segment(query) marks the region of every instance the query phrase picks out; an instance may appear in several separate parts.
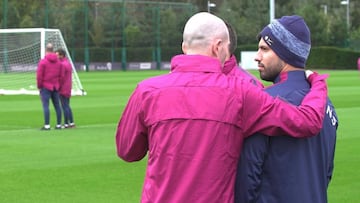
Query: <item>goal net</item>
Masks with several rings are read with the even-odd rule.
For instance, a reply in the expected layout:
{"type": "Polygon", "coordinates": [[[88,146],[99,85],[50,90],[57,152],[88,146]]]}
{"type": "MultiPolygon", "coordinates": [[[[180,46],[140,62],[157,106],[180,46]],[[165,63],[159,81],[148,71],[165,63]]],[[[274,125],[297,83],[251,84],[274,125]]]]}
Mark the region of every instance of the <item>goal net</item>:
{"type": "Polygon", "coordinates": [[[61,33],[59,29],[31,28],[25,29],[0,29],[0,95],[14,95],[18,94],[37,95],[39,94],[36,82],[36,71],[39,60],[45,56],[45,47],[47,43],[52,43],[54,47],[54,50],[61,48],[65,50],[67,56],[72,66],[73,73],[72,76],[72,95],[84,95],[87,93],[84,91],[74,65],[69,54],[68,50],[61,33]]]}

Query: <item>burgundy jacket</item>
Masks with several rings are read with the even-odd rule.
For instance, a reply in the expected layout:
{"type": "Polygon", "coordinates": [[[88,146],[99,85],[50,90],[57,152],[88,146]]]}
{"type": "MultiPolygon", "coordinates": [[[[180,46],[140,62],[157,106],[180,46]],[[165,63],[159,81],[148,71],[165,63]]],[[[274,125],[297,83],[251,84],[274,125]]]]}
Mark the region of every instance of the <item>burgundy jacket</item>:
{"type": "Polygon", "coordinates": [[[37,88],[40,89],[44,88],[49,90],[52,91],[56,90],[57,92],[60,88],[60,84],[63,77],[63,72],[61,63],[58,59],[56,54],[54,53],[47,53],[44,58],[40,60],[38,65],[37,72],[37,88]]]}
{"type": "Polygon", "coordinates": [[[225,75],[221,71],[222,67],[219,61],[213,58],[199,55],[178,55],[171,60],[171,73],[147,79],[139,83],[130,98],[119,121],[116,134],[117,155],[124,160],[130,162],[141,160],[147,155],[148,161],[142,193],[141,202],[193,202],[200,203],[214,202],[227,203],[234,202],[234,191],[236,168],[240,154],[242,143],[244,138],[256,132],[262,132],[270,135],[287,134],[297,137],[319,133],[322,123],[327,92],[324,80],[318,77],[313,82],[312,90],[303,101],[302,106],[295,106],[287,105],[279,98],[275,99],[245,79],[225,75]]]}
{"type": "Polygon", "coordinates": [[[66,98],[70,98],[71,97],[72,81],[72,67],[68,59],[66,58],[64,58],[60,60],[62,64],[64,73],[64,77],[61,84],[60,91],[59,90],[60,95],[66,97],[66,98]]]}

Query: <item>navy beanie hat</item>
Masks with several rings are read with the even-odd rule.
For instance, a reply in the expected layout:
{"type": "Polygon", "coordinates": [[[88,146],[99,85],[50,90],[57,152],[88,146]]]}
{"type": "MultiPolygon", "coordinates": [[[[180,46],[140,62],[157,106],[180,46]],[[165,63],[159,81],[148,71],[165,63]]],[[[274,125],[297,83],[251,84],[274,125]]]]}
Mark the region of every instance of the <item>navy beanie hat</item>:
{"type": "Polygon", "coordinates": [[[311,44],[310,31],[303,18],[294,14],[293,16],[284,16],[279,19],[275,20],[268,25],[261,31],[259,35],[259,39],[262,38],[273,51],[284,61],[289,64],[299,68],[305,68],[305,64],[307,59],[310,52],[311,44]]]}

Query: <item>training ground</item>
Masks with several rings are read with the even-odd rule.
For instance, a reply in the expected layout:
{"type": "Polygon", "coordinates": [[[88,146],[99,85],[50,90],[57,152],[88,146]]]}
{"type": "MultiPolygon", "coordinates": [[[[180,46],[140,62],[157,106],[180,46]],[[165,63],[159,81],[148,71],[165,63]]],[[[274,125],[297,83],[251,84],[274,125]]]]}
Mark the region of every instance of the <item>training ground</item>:
{"type": "MultiPolygon", "coordinates": [[[[39,97],[35,95],[16,95],[0,96],[0,202],[22,203],[26,202],[63,203],[68,202],[85,203],[114,202],[130,203],[139,202],[145,170],[146,160],[135,163],[127,163],[117,158],[115,147],[115,133],[118,121],[130,94],[140,80],[152,76],[166,73],[167,71],[100,71],[96,72],[78,72],[79,76],[87,95],[72,97],[71,103],[77,128],[73,129],[43,131],[39,130],[43,123],[43,115],[39,97]]],[[[329,94],[336,109],[339,119],[339,125],[335,159],[335,169],[329,189],[329,203],[351,203],[360,201],[360,175],[359,171],[360,165],[360,126],[359,122],[360,108],[360,79],[358,71],[319,71],[323,73],[329,73],[328,86],[329,94]]],[[[55,114],[51,105],[51,123],[53,128],[55,121],[55,114]]]]}

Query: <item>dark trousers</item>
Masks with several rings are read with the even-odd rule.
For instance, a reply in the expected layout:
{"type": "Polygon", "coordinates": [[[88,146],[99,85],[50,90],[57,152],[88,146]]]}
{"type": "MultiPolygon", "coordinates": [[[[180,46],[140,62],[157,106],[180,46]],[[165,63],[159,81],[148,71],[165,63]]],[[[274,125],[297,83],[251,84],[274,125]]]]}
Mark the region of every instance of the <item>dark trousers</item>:
{"type": "Polygon", "coordinates": [[[43,88],[40,91],[40,95],[42,103],[43,110],[44,116],[45,125],[50,125],[50,119],[49,102],[51,98],[51,100],[55,109],[57,121],[57,125],[61,125],[61,116],[60,97],[58,91],[51,91],[47,89],[43,88]]]}
{"type": "Polygon", "coordinates": [[[71,110],[70,103],[70,98],[65,97],[61,95],[60,94],[60,99],[62,107],[64,118],[64,124],[69,124],[74,122],[73,119],[72,108],[71,110]]]}

